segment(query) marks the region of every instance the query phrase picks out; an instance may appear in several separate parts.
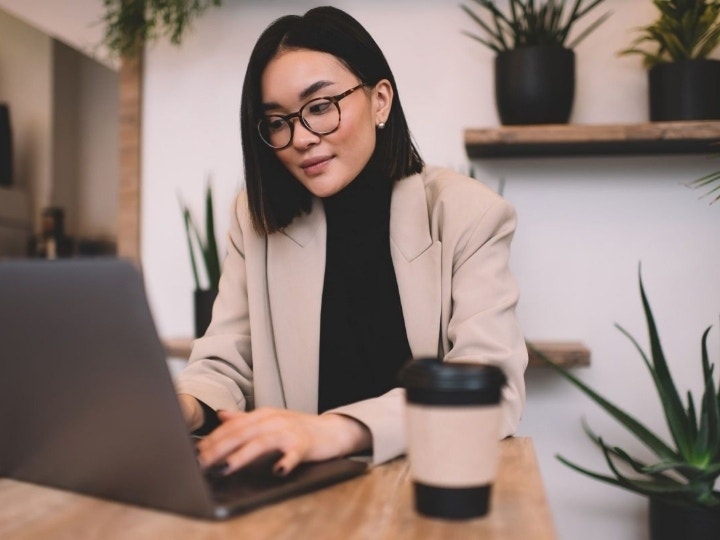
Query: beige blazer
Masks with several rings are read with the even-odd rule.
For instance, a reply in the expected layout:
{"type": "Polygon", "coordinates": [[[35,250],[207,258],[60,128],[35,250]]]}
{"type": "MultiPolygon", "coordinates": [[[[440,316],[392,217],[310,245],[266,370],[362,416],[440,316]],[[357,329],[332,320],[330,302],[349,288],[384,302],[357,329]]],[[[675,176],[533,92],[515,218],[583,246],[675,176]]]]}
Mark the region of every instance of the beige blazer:
{"type": "MultiPolygon", "coordinates": [[[[446,360],[473,361],[501,366],[509,380],[503,394],[502,437],[515,432],[525,402],[524,371],[528,362],[524,340],[514,313],[519,291],[507,265],[516,221],[513,208],[485,185],[447,169],[428,167],[421,173],[396,182],[391,200],[390,245],[409,343],[414,357],[441,355],[446,360]]],[[[230,227],[228,249],[210,326],[205,336],[195,341],[188,367],[176,378],[177,391],[193,395],[215,409],[244,410],[267,406],[317,413],[320,319],[326,248],[326,227],[322,202],[315,200],[310,213],[296,218],[284,231],[264,236],[253,231],[247,208],[246,194],[242,192],[237,198],[230,227]]],[[[373,437],[372,462],[380,463],[404,453],[403,390],[398,388],[384,395],[335,409],[368,425],[373,437]]]]}

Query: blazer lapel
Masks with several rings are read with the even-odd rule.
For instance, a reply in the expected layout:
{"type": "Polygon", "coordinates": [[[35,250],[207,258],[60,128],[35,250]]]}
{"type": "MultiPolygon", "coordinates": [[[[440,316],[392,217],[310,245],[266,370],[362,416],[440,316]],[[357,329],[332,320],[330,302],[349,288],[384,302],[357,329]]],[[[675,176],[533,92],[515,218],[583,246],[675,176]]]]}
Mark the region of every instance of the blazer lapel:
{"type": "Polygon", "coordinates": [[[286,406],[291,409],[313,413],[317,412],[320,320],[326,251],[326,229],[324,212],[320,200],[314,200],[311,214],[296,218],[284,231],[268,236],[268,259],[267,264],[270,313],[275,341],[276,354],[286,406]]]}
{"type": "Polygon", "coordinates": [[[439,347],[441,307],[441,241],[433,241],[428,216],[427,200],[422,176],[418,174],[396,182],[392,196],[390,222],[391,254],[396,275],[409,344],[414,357],[438,355],[439,347]]]}
{"type": "MultiPolygon", "coordinates": [[[[285,403],[288,408],[312,413],[317,412],[320,322],[326,251],[326,223],[321,201],[314,199],[311,213],[296,219],[283,231],[269,236],[267,269],[269,302],[276,354],[285,403]]],[[[414,357],[437,355],[440,334],[441,292],[441,242],[432,240],[424,184],[420,174],[396,182],[393,191],[390,222],[390,246],[410,348],[414,357]]]]}

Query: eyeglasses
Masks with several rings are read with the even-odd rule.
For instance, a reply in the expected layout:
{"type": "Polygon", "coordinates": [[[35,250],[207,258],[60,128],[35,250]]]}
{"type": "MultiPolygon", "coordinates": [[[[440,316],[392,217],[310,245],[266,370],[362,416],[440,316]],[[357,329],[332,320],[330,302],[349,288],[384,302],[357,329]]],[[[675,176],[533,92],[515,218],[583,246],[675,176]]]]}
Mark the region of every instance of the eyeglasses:
{"type": "Polygon", "coordinates": [[[294,118],[298,118],[306,129],[317,135],[326,135],[332,133],[338,129],[341,119],[341,111],[338,102],[366,84],[362,83],[336,96],[322,97],[315,98],[305,103],[297,112],[286,115],[267,115],[258,122],[258,131],[263,142],[273,149],[279,150],[287,147],[292,143],[294,132],[294,118]]]}

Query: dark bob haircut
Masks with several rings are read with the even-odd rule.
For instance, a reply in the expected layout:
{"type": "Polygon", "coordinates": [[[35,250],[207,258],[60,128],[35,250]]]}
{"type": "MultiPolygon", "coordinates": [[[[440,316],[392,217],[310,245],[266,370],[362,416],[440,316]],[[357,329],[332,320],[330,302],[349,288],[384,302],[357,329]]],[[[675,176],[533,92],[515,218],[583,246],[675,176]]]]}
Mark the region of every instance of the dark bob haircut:
{"type": "Polygon", "coordinates": [[[424,165],[413,143],[400,102],[394,77],[382,51],[361,24],[345,12],[332,7],[317,7],[300,16],[290,15],[276,20],[260,36],[251,54],[243,85],[240,115],[241,131],[247,193],[252,221],[257,233],[268,234],[284,229],[296,216],[310,211],[313,196],[281,163],[273,150],[260,140],[257,130],[257,123],[263,115],[261,81],[265,68],[280,50],[307,49],[332,54],[363,82],[371,86],[386,78],[392,85],[394,92],[390,115],[383,130],[378,130],[376,146],[369,165],[381,177],[391,182],[421,171],[424,165]]]}

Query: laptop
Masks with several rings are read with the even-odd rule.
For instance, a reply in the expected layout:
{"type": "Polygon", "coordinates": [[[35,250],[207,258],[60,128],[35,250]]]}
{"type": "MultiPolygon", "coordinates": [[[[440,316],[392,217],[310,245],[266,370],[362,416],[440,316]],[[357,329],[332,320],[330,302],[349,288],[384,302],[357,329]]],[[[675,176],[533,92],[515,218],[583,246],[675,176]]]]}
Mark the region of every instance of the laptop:
{"type": "Polygon", "coordinates": [[[184,515],[218,520],[259,506],[313,490],[362,474],[368,465],[349,459],[335,459],[323,462],[303,464],[285,478],[273,477],[269,458],[227,477],[209,474],[198,466],[195,450],[180,409],[162,345],[158,337],[144,291],[142,277],[132,264],[118,259],[73,259],[52,261],[0,261],[0,419],[0,476],[6,477],[184,515]]]}

